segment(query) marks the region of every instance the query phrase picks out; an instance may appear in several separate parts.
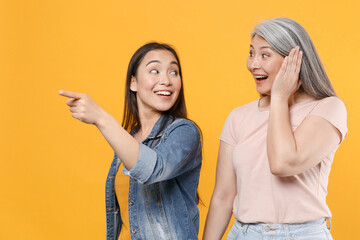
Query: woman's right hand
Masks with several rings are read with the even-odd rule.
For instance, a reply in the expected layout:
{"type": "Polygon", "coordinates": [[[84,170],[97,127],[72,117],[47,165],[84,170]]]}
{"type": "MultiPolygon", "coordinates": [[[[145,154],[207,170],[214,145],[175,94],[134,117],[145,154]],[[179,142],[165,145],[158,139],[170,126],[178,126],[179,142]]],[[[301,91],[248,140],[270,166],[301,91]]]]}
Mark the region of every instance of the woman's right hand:
{"type": "Polygon", "coordinates": [[[137,161],[139,153],[140,146],[138,142],[125,130],[121,126],[110,114],[105,111],[95,102],[86,94],[67,91],[60,90],[59,93],[62,96],[70,98],[65,102],[69,107],[73,117],[85,123],[93,124],[97,127],[108,142],[114,151],[121,160],[125,167],[130,171],[137,161]]]}
{"type": "Polygon", "coordinates": [[[69,109],[71,113],[72,111],[72,117],[73,117],[85,123],[89,124],[93,124],[97,126],[100,122],[103,115],[104,116],[106,112],[94,101],[86,94],[68,91],[60,90],[59,93],[62,96],[70,98],[66,101],[66,104],[70,107],[69,109]]]}

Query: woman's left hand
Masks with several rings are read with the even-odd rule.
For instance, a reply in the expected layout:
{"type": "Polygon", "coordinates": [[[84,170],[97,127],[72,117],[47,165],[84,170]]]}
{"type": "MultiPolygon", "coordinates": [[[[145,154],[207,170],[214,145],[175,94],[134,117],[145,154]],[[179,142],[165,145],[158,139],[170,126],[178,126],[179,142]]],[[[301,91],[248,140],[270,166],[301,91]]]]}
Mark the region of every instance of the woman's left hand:
{"type": "Polygon", "coordinates": [[[301,84],[299,80],[299,75],[301,66],[302,56],[302,51],[299,50],[299,47],[295,47],[290,51],[289,56],[285,57],[281,67],[273,83],[271,92],[271,96],[277,96],[283,98],[288,99],[297,91],[301,84]]]}

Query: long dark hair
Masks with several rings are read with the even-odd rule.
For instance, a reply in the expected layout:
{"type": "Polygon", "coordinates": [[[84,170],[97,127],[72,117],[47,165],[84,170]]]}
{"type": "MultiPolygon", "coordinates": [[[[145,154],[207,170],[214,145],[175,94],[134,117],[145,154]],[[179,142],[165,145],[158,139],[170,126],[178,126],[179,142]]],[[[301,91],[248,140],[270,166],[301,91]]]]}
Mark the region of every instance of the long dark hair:
{"type": "Polygon", "coordinates": [[[163,129],[167,121],[171,116],[173,121],[177,118],[187,118],[187,112],[185,102],[183,86],[182,75],[181,67],[179,58],[176,52],[173,48],[166,44],[161,44],[156,42],[152,42],[144,45],[137,50],[132,57],[129,64],[126,78],[125,95],[125,99],[124,112],[122,124],[123,128],[129,132],[133,130],[134,128],[141,127],[139,118],[138,107],[136,96],[136,92],[130,91],[130,85],[132,77],[135,76],[138,68],[145,55],[149,52],[153,50],[165,50],[171,52],[177,60],[179,70],[179,74],[181,81],[181,88],[178,97],[175,104],[167,111],[161,113],[165,116],[159,131],[160,133],[163,129]]]}
{"type": "MultiPolygon", "coordinates": [[[[145,55],[149,52],[153,50],[165,50],[171,52],[177,60],[179,70],[179,74],[181,81],[181,87],[178,98],[175,103],[168,111],[162,112],[162,114],[164,117],[157,135],[163,130],[168,119],[171,118],[173,122],[176,118],[187,118],[187,112],[184,95],[184,90],[182,76],[182,72],[179,58],[175,50],[170,46],[166,44],[161,44],[156,42],[152,42],[144,45],[137,50],[132,57],[129,64],[126,78],[125,95],[124,112],[122,124],[123,128],[129,132],[136,128],[141,127],[139,117],[137,100],[135,92],[131,91],[130,86],[131,80],[133,76],[135,76],[138,68],[145,55]]],[[[198,204],[204,205],[197,191],[196,195],[198,204]]],[[[197,124],[195,123],[200,133],[200,143],[202,143],[202,134],[201,130],[197,124]]]]}

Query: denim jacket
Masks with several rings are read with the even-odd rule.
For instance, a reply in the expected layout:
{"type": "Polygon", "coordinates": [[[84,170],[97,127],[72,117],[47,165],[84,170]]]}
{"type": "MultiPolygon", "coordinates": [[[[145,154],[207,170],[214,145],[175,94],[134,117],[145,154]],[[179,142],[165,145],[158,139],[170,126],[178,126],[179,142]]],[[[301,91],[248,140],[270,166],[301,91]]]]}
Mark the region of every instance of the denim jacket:
{"type": "MultiPolygon", "coordinates": [[[[128,170],[124,167],[123,172],[130,177],[129,190],[129,219],[131,239],[198,239],[199,223],[199,210],[197,206],[197,190],[202,159],[202,151],[199,131],[194,123],[186,119],[176,119],[173,123],[171,117],[167,120],[164,129],[156,136],[164,119],[163,115],[157,122],[149,135],[140,145],[140,150],[138,160],[132,169],[128,170]]],[[[114,186],[115,177],[120,165],[120,159],[115,155],[107,177],[105,190],[106,194],[106,230],[107,240],[118,240],[122,224],[119,205],[116,196],[114,186]]]]}

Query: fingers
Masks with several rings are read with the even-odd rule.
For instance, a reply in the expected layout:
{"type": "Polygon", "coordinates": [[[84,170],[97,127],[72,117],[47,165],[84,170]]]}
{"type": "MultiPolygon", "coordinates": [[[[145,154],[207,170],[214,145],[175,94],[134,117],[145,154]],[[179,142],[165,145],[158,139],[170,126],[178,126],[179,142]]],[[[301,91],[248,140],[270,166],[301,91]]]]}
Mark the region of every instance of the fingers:
{"type": "Polygon", "coordinates": [[[289,72],[287,73],[296,72],[294,73],[299,72],[301,64],[302,56],[302,51],[300,51],[298,46],[297,46],[290,51],[289,55],[285,57],[282,65],[280,70],[282,73],[289,72]]]}
{"type": "Polygon", "coordinates": [[[301,51],[299,51],[299,53],[296,66],[295,72],[298,73],[300,72],[302,60],[303,52],[301,51]]]}
{"type": "Polygon", "coordinates": [[[299,73],[300,72],[302,57],[302,52],[298,46],[297,46],[291,50],[288,57],[289,58],[288,62],[288,66],[287,70],[291,72],[299,73]]]}
{"type": "Polygon", "coordinates": [[[86,111],[81,107],[70,107],[69,110],[71,113],[72,117],[79,120],[83,122],[84,120],[85,114],[86,116],[86,111]]]}
{"type": "Polygon", "coordinates": [[[294,66],[293,67],[294,62],[294,55],[297,47],[296,47],[292,49],[289,54],[288,59],[289,59],[288,61],[289,67],[288,65],[288,70],[289,72],[293,72],[294,68],[293,70],[294,66]]]}
{"type": "Polygon", "coordinates": [[[67,100],[66,103],[68,106],[72,107],[77,106],[78,100],[74,98],[71,98],[67,100]]]}
{"type": "Polygon", "coordinates": [[[81,121],[82,122],[90,124],[95,124],[97,115],[96,115],[98,110],[96,109],[100,108],[87,94],[68,91],[60,90],[59,93],[62,96],[70,98],[68,99],[67,99],[66,103],[69,107],[69,111],[71,112],[72,117],[81,121]]]}
{"type": "Polygon", "coordinates": [[[280,73],[284,74],[286,72],[288,65],[288,56],[285,57],[280,69],[280,73]]]}
{"type": "Polygon", "coordinates": [[[70,112],[75,113],[79,113],[80,112],[79,108],[75,107],[70,107],[69,110],[70,112]]]}
{"type": "Polygon", "coordinates": [[[59,95],[66,97],[77,99],[78,99],[82,98],[84,94],[75,92],[60,90],[59,93],[59,95]]]}
{"type": "Polygon", "coordinates": [[[83,116],[81,113],[72,113],[72,117],[81,121],[83,121],[82,115],[83,116]]]}

